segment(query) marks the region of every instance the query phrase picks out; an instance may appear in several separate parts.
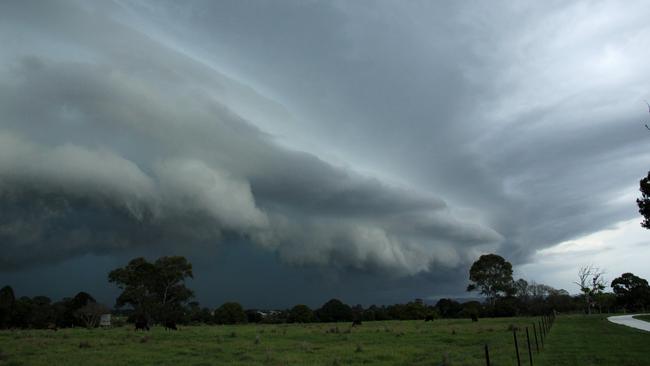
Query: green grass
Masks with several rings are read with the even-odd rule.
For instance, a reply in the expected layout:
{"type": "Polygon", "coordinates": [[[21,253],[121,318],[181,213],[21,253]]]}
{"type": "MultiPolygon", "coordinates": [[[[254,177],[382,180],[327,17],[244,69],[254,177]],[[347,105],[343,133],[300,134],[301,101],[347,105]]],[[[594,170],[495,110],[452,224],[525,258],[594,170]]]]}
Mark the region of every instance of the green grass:
{"type": "Polygon", "coordinates": [[[483,344],[489,343],[493,365],[513,365],[514,355],[512,343],[512,332],[507,329],[512,324],[522,326],[531,322],[525,318],[504,318],[500,319],[481,319],[477,324],[465,319],[449,320],[437,320],[432,323],[421,321],[404,321],[366,322],[360,327],[350,328],[350,323],[294,325],[255,325],[182,327],[177,333],[156,327],[149,333],[136,332],[130,327],[110,329],[64,329],[57,332],[42,330],[0,331],[0,345],[5,359],[0,365],[142,365],[350,365],[440,365],[446,354],[453,365],[484,365],[483,344]],[[79,348],[80,342],[88,342],[89,348],[79,348]],[[339,333],[330,332],[338,327],[339,333]]]}
{"type": "Polygon", "coordinates": [[[536,365],[560,366],[567,365],[578,365],[582,366],[597,365],[636,366],[650,365],[650,358],[648,358],[648,345],[650,345],[650,333],[624,326],[615,324],[607,321],[606,316],[596,315],[591,316],[578,315],[558,317],[548,337],[544,351],[540,355],[536,365]]]}
{"type": "Polygon", "coordinates": [[[650,322],[650,315],[637,315],[639,316],[634,316],[633,318],[641,320],[648,322],[650,322]]]}
{"type": "MultiPolygon", "coordinates": [[[[409,321],[366,322],[360,327],[350,328],[350,323],[324,324],[205,326],[183,327],[175,332],[156,327],[151,332],[135,332],[132,327],[105,329],[65,329],[57,331],[35,330],[0,331],[0,365],[176,365],[441,365],[445,356],[452,365],[485,365],[483,344],[489,344],[492,365],[516,365],[512,331],[507,330],[512,323],[522,329],[538,319],[524,318],[502,318],[498,319],[481,319],[477,324],[465,319],[449,320],[437,320],[432,323],[409,321]],[[87,343],[89,347],[80,348],[80,343],[87,343]],[[339,332],[331,332],[338,327],[339,332]]],[[[546,346],[540,355],[535,354],[535,365],[650,365],[646,357],[650,334],[610,323],[599,316],[567,316],[558,318],[546,341],[546,346]]],[[[522,365],[528,365],[524,330],[519,335],[522,365]]]]}

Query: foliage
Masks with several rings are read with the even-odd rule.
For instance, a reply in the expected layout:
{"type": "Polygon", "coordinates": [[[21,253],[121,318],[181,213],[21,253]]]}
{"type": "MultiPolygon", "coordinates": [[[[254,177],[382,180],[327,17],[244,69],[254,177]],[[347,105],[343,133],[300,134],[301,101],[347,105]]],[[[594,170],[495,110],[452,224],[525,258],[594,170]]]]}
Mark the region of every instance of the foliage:
{"type": "Polygon", "coordinates": [[[162,322],[166,320],[178,321],[182,314],[182,305],[193,297],[193,292],[185,286],[185,278],[193,278],[192,265],[183,257],[177,256],[159,258],[152,264],[142,257],[131,260],[126,267],[114,269],[109,274],[109,282],[116,284],[122,291],[115,304],[118,308],[128,304],[135,309],[136,316],[150,317],[155,321],[162,322]]]}
{"type": "Polygon", "coordinates": [[[289,323],[306,323],[313,322],[315,318],[314,313],[308,306],[300,304],[295,306],[290,310],[288,320],[289,323]]]}
{"type": "Polygon", "coordinates": [[[194,301],[188,304],[186,311],[185,318],[184,322],[192,324],[212,324],[214,321],[212,314],[209,308],[205,307],[202,308],[198,302],[194,301]]]}
{"type": "Polygon", "coordinates": [[[644,309],[646,305],[650,304],[650,288],[648,281],[633,274],[628,272],[623,274],[612,281],[611,286],[616,296],[619,303],[629,310],[644,309]]]}
{"type": "Polygon", "coordinates": [[[218,324],[231,324],[246,323],[247,317],[242,307],[239,303],[235,302],[226,302],[214,311],[214,321],[218,324]]]}
{"type": "Polygon", "coordinates": [[[467,287],[467,291],[473,291],[477,290],[482,294],[487,296],[489,302],[493,304],[497,298],[504,294],[508,294],[513,292],[512,265],[501,256],[494,254],[481,255],[478,260],[474,262],[470,269],[469,278],[471,282],[467,287]]]}
{"type": "Polygon", "coordinates": [[[637,204],[639,208],[639,212],[644,218],[640,226],[647,228],[645,229],[650,229],[650,171],[647,176],[640,180],[640,190],[642,197],[637,199],[637,204]]]}
{"type": "Polygon", "coordinates": [[[75,316],[83,323],[86,328],[94,328],[99,325],[101,315],[105,314],[110,313],[110,310],[106,307],[102,305],[95,302],[88,302],[87,304],[80,308],[75,311],[75,316]]]}
{"type": "Polygon", "coordinates": [[[451,299],[445,299],[443,298],[438,301],[435,306],[440,316],[444,318],[455,318],[459,316],[461,311],[462,311],[462,307],[460,303],[451,299]]]}
{"type": "Polygon", "coordinates": [[[0,291],[0,329],[4,329],[8,328],[11,324],[11,320],[15,305],[15,296],[13,290],[10,286],[4,286],[0,291]]]}
{"type": "Polygon", "coordinates": [[[351,307],[337,299],[332,299],[327,302],[319,309],[315,312],[318,319],[322,322],[328,322],[353,321],[353,315],[351,307]]]}

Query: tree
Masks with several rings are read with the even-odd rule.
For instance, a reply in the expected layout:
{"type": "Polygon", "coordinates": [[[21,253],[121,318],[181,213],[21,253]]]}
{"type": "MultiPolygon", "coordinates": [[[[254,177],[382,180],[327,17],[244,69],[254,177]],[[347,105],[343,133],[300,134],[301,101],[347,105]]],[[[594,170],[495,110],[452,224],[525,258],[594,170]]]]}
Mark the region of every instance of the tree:
{"type": "Polygon", "coordinates": [[[0,291],[0,329],[5,329],[10,327],[15,304],[15,296],[13,290],[10,286],[4,286],[0,291]]]}
{"type": "Polygon", "coordinates": [[[300,304],[295,306],[290,310],[288,320],[291,323],[308,323],[314,321],[314,313],[308,306],[300,304]]]}
{"type": "Polygon", "coordinates": [[[528,282],[525,280],[520,278],[516,281],[513,284],[515,296],[519,298],[523,301],[527,301],[530,294],[530,290],[528,282]]]}
{"type": "Polygon", "coordinates": [[[229,302],[225,303],[215,310],[214,317],[216,324],[231,324],[246,323],[247,317],[242,306],[236,302],[229,302]]]}
{"type": "Polygon", "coordinates": [[[639,212],[644,218],[640,226],[647,228],[645,229],[650,229],[650,172],[648,172],[648,175],[644,178],[640,180],[640,189],[642,196],[636,200],[639,208],[639,212]]]}
{"type": "Polygon", "coordinates": [[[578,281],[573,283],[578,284],[585,300],[586,312],[591,315],[591,309],[595,304],[594,300],[605,288],[604,272],[599,269],[589,265],[580,268],[578,275],[578,281]]]}
{"type": "Polygon", "coordinates": [[[441,317],[446,318],[453,318],[458,317],[460,312],[462,311],[462,307],[460,303],[456,301],[451,299],[447,299],[443,298],[438,301],[435,306],[437,310],[441,317]]]}
{"type": "Polygon", "coordinates": [[[72,299],[68,298],[65,299],[60,303],[55,304],[58,310],[62,306],[62,312],[57,319],[57,325],[62,327],[81,326],[87,325],[76,316],[75,312],[90,303],[96,302],[96,300],[89,294],[83,291],[76,294],[72,299]]]}
{"type": "Polygon", "coordinates": [[[621,276],[614,279],[611,284],[613,291],[616,295],[618,302],[627,309],[630,310],[637,308],[644,309],[646,304],[650,301],[650,288],[648,281],[631,273],[623,273],[621,276]]]}
{"type": "Polygon", "coordinates": [[[327,302],[319,309],[315,312],[318,318],[321,322],[330,322],[349,321],[353,321],[353,315],[352,310],[350,306],[343,303],[337,299],[332,299],[327,302]]]}
{"type": "Polygon", "coordinates": [[[82,324],[88,328],[95,328],[99,323],[100,319],[102,315],[110,313],[110,310],[105,306],[97,303],[93,301],[88,303],[75,311],[75,316],[79,319],[82,324]]]}
{"type": "Polygon", "coordinates": [[[193,292],[185,286],[185,278],[193,278],[192,267],[185,257],[177,256],[159,258],[153,264],[142,258],[136,258],[130,261],[127,266],[113,270],[109,274],[109,282],[116,284],[122,291],[116,302],[117,308],[127,305],[132,306],[137,316],[148,318],[152,318],[157,321],[164,321],[173,318],[177,321],[182,317],[182,305],[193,297],[193,292]]]}
{"type": "Polygon", "coordinates": [[[478,260],[474,262],[470,269],[469,278],[472,282],[467,286],[467,291],[473,291],[478,290],[482,294],[486,296],[492,306],[495,302],[502,294],[511,293],[513,288],[512,265],[501,256],[494,254],[481,255],[478,260]]]}
{"type": "Polygon", "coordinates": [[[46,296],[34,296],[31,301],[32,305],[31,312],[32,310],[30,327],[41,329],[46,328],[51,324],[53,324],[56,322],[54,310],[52,303],[50,298],[46,296]]]}

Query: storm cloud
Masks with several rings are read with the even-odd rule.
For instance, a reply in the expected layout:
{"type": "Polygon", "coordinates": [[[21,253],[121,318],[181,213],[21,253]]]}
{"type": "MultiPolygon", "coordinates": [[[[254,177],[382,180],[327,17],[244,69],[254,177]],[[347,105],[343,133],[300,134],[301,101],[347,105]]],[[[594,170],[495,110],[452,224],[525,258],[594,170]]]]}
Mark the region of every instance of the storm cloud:
{"type": "Polygon", "coordinates": [[[22,47],[33,39],[78,51],[78,56],[20,51],[4,58],[1,87],[3,123],[0,131],[3,210],[2,232],[3,270],[90,253],[105,253],[142,245],[192,245],[193,241],[219,243],[224,233],[238,236],[275,252],[287,263],[392,271],[399,274],[415,274],[442,265],[453,267],[501,241],[501,235],[481,223],[456,216],[443,200],[426,192],[397,187],[346,168],[334,166],[309,153],[283,148],[268,135],[234,112],[219,95],[244,86],[110,18],[75,7],[66,12],[66,22],[27,22],[22,17],[38,17],[39,12],[14,9],[12,22],[32,25],[22,47]]]}
{"type": "Polygon", "coordinates": [[[276,256],[283,265],[309,272],[315,267],[345,278],[373,274],[399,279],[393,286],[416,287],[428,278],[461,283],[457,274],[483,252],[500,252],[516,263],[529,262],[537,251],[635,218],[634,197],[639,178],[647,168],[649,139],[643,130],[643,99],[647,97],[650,75],[644,53],[650,45],[650,30],[641,14],[642,3],[618,3],[468,4],[366,2],[87,2],[83,1],[5,2],[0,5],[0,214],[0,271],[7,273],[89,256],[125,256],[142,251],[183,254],[234,243],[276,256]]]}

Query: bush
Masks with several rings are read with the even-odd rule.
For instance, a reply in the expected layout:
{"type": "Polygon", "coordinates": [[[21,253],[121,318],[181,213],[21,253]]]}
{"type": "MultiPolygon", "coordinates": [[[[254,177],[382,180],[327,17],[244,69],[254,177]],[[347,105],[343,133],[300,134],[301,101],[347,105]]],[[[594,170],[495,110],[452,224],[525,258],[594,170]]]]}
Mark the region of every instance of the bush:
{"type": "Polygon", "coordinates": [[[242,306],[238,303],[234,302],[225,303],[215,310],[214,321],[218,324],[230,324],[247,323],[247,317],[244,311],[242,306]]]}

